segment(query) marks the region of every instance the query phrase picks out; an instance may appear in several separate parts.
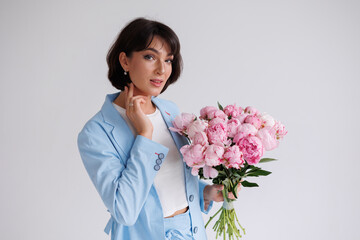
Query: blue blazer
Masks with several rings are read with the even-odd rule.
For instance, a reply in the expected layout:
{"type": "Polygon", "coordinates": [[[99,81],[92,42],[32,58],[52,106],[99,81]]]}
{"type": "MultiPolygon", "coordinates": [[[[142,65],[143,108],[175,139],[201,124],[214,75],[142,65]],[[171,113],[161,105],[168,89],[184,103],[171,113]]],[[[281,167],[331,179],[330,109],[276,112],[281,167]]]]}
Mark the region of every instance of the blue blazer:
{"type": "MultiPolygon", "coordinates": [[[[111,230],[111,240],[129,239],[133,240],[156,239],[165,239],[165,234],[162,207],[153,182],[157,172],[161,166],[162,162],[166,160],[168,149],[164,146],[140,135],[134,136],[126,122],[111,104],[120,93],[106,95],[105,102],[99,112],[87,122],[78,137],[78,145],[81,157],[89,176],[96,188],[111,216],[105,230],[108,235],[111,230]]],[[[208,213],[212,205],[212,201],[206,212],[204,208],[203,189],[207,185],[196,176],[191,175],[191,169],[184,164],[186,194],[188,201],[192,224],[193,237],[197,240],[207,239],[201,212],[208,213]]],[[[169,101],[153,97],[152,101],[160,111],[168,127],[172,126],[172,122],[179,113],[177,106],[169,101]]],[[[188,143],[186,138],[170,131],[178,149],[188,143]]]]}

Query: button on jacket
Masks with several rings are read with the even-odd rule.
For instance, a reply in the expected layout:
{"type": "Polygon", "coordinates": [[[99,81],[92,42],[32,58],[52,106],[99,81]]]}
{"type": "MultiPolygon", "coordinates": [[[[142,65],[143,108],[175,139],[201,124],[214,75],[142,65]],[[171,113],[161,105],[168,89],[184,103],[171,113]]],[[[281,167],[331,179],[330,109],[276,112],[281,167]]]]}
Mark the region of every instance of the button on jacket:
{"type": "MultiPolygon", "coordinates": [[[[78,147],[85,167],[91,179],[111,216],[105,230],[108,235],[111,230],[111,240],[129,239],[136,240],[152,239],[156,240],[165,239],[165,234],[162,207],[153,182],[156,175],[162,164],[166,159],[168,148],[140,135],[134,136],[126,122],[112,105],[119,93],[107,95],[105,102],[99,112],[87,122],[78,137],[78,147]]],[[[203,188],[207,185],[196,176],[191,175],[191,168],[187,167],[184,162],[185,185],[192,225],[193,237],[197,240],[207,239],[201,212],[208,213],[212,205],[212,201],[207,211],[204,210],[203,188]]],[[[152,101],[160,111],[168,127],[172,126],[171,122],[180,113],[175,103],[152,96],[152,101]]],[[[170,132],[178,149],[187,143],[187,139],[176,133],[170,132]]]]}

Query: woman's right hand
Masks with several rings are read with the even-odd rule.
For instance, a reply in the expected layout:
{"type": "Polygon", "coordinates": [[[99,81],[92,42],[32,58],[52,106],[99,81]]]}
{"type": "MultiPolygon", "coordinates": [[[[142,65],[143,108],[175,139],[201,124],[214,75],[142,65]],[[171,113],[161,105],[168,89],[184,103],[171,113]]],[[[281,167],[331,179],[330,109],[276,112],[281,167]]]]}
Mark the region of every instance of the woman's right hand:
{"type": "Polygon", "coordinates": [[[139,95],[137,96],[133,96],[134,87],[132,82],[131,84],[130,82],[130,86],[129,88],[125,86],[125,99],[126,114],[129,119],[135,128],[137,132],[137,134],[141,135],[149,139],[152,139],[153,127],[153,126],[150,120],[143,111],[141,105],[147,103],[145,102],[149,100],[144,96],[139,95]]]}

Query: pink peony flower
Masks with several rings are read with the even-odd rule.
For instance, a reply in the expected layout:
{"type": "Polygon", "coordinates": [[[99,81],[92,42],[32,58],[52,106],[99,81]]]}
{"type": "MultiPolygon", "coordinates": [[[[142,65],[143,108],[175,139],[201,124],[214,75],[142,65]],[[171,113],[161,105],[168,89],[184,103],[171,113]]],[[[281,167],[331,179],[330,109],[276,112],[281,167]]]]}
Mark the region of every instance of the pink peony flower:
{"type": "Polygon", "coordinates": [[[276,122],[273,128],[274,128],[277,140],[279,140],[283,138],[287,133],[287,130],[286,130],[284,125],[280,122],[276,122]]]}
{"type": "Polygon", "coordinates": [[[209,116],[210,111],[211,112],[219,110],[215,107],[211,106],[207,106],[203,108],[200,111],[200,118],[205,119],[209,119],[208,114],[209,116]]]}
{"type": "Polygon", "coordinates": [[[244,162],[244,158],[243,154],[240,150],[240,148],[236,145],[229,147],[226,151],[224,155],[224,162],[226,167],[229,168],[233,168],[240,169],[242,165],[243,167],[244,162]]]}
{"type": "Polygon", "coordinates": [[[221,160],[223,156],[224,152],[224,148],[222,146],[216,145],[209,145],[206,150],[205,153],[205,164],[209,166],[217,166],[221,164],[221,160]]]}
{"type": "Polygon", "coordinates": [[[237,133],[234,137],[233,142],[237,143],[241,139],[248,136],[255,136],[258,131],[253,125],[248,123],[243,123],[245,124],[240,125],[238,129],[237,133]]]}
{"type": "Polygon", "coordinates": [[[223,110],[226,115],[230,117],[234,118],[241,114],[243,110],[241,107],[236,107],[236,104],[232,105],[228,105],[223,109],[225,110],[223,110]]]}
{"type": "Polygon", "coordinates": [[[278,146],[278,142],[276,138],[276,133],[274,128],[268,127],[266,127],[259,130],[256,136],[260,139],[266,151],[269,151],[274,149],[278,146]]]}
{"type": "Polygon", "coordinates": [[[182,152],[184,163],[185,161],[187,165],[191,167],[203,167],[205,164],[204,159],[204,155],[205,147],[199,144],[195,144],[197,145],[184,145],[180,150],[181,154],[182,152]]]}
{"type": "Polygon", "coordinates": [[[244,123],[245,120],[247,116],[248,116],[250,115],[246,113],[242,113],[240,114],[236,117],[240,122],[241,124],[244,123]]]}
{"type": "Polygon", "coordinates": [[[275,125],[275,121],[273,117],[268,114],[264,113],[266,114],[264,114],[260,117],[261,123],[261,128],[266,127],[273,127],[275,125]]]}
{"type": "Polygon", "coordinates": [[[208,122],[208,126],[210,127],[215,125],[221,123],[225,125],[227,125],[227,121],[222,118],[215,118],[213,119],[208,122]]]}
{"type": "Polygon", "coordinates": [[[207,136],[205,132],[198,132],[193,136],[192,143],[193,144],[199,144],[203,146],[209,145],[208,144],[208,140],[207,136]]]}
{"type": "Polygon", "coordinates": [[[179,114],[181,115],[176,116],[173,122],[172,123],[174,127],[170,127],[170,130],[177,132],[178,132],[181,134],[187,130],[188,125],[194,121],[196,117],[194,114],[184,113],[179,114]]]}
{"type": "Polygon", "coordinates": [[[259,129],[261,126],[262,120],[261,122],[260,118],[254,115],[250,115],[246,117],[244,121],[244,123],[249,123],[253,125],[256,129],[259,129]]]}
{"type": "Polygon", "coordinates": [[[251,115],[259,115],[259,111],[253,107],[249,106],[245,108],[244,112],[251,115]]]}
{"type": "Polygon", "coordinates": [[[221,145],[227,143],[227,125],[225,121],[223,119],[219,118],[215,118],[209,122],[209,126],[207,130],[207,135],[210,143],[213,144],[217,144],[221,145]]]}
{"type": "Polygon", "coordinates": [[[254,136],[249,136],[247,137],[241,138],[237,144],[239,146],[240,150],[244,155],[244,158],[249,165],[253,165],[258,163],[260,160],[263,154],[263,146],[261,141],[258,137],[254,136]]]}
{"type": "Polygon", "coordinates": [[[187,129],[187,133],[190,139],[193,139],[196,133],[205,131],[206,127],[207,129],[207,124],[204,120],[198,119],[189,124],[187,129]]]}
{"type": "Polygon", "coordinates": [[[228,131],[228,137],[234,138],[233,137],[238,133],[238,129],[241,125],[240,121],[237,119],[235,118],[230,119],[227,123],[228,131]]]}
{"type": "Polygon", "coordinates": [[[191,172],[191,173],[193,176],[197,176],[199,171],[199,168],[195,167],[192,167],[191,172]]]}
{"type": "Polygon", "coordinates": [[[221,110],[215,110],[217,111],[212,111],[208,113],[208,119],[220,118],[224,120],[227,120],[228,118],[228,116],[221,110]]]}
{"type": "Polygon", "coordinates": [[[203,174],[205,178],[213,178],[217,177],[218,173],[219,172],[215,169],[209,166],[204,166],[203,170],[203,174]]]}

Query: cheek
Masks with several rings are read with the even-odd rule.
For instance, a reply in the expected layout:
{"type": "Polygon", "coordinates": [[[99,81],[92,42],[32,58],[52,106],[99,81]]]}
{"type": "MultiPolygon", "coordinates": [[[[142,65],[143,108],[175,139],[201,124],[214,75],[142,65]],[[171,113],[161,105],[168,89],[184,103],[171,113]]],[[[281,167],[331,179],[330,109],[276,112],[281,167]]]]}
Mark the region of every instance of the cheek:
{"type": "Polygon", "coordinates": [[[149,67],[145,64],[137,64],[135,67],[135,71],[134,71],[136,76],[140,78],[144,78],[143,77],[148,75],[150,70],[148,69],[149,67]]]}
{"type": "Polygon", "coordinates": [[[167,69],[167,76],[169,77],[171,75],[172,71],[172,65],[170,65],[167,69]]]}

